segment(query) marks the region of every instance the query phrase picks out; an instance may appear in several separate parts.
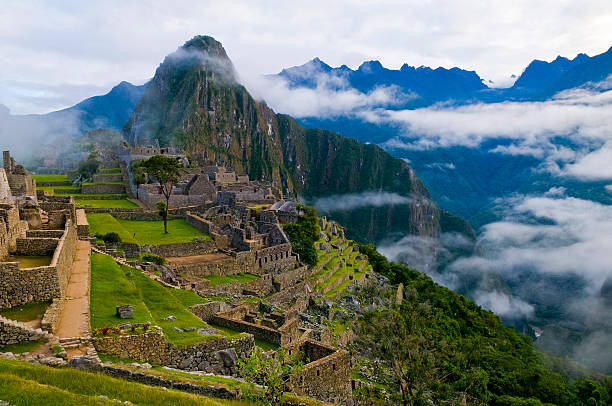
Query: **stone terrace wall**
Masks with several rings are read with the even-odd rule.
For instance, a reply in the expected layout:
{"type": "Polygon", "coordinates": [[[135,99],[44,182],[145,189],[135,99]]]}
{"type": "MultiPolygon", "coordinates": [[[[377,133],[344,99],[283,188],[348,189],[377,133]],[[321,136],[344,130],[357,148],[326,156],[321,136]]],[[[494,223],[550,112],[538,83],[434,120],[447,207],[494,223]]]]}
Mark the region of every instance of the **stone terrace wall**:
{"type": "Polygon", "coordinates": [[[247,358],[254,346],[254,338],[250,335],[242,337],[229,341],[224,337],[219,337],[206,342],[183,348],[178,348],[172,344],[168,343],[163,335],[157,332],[149,332],[139,335],[130,335],[115,337],[94,337],[92,342],[97,351],[125,358],[131,358],[143,362],[151,362],[184,370],[199,370],[217,374],[236,375],[237,371],[235,362],[238,357],[247,358]]]}
{"type": "Polygon", "coordinates": [[[24,341],[34,341],[42,338],[46,335],[39,329],[35,330],[24,324],[0,316],[0,346],[14,344],[24,341]]]}
{"type": "Polygon", "coordinates": [[[163,257],[178,257],[200,255],[212,253],[216,251],[216,246],[214,241],[195,241],[189,243],[171,244],[151,246],[142,246],[142,251],[150,252],[163,257]]]}
{"type": "Polygon", "coordinates": [[[199,370],[211,373],[236,376],[238,371],[235,362],[237,358],[247,358],[254,346],[254,339],[252,334],[229,341],[224,336],[210,341],[185,348],[179,349],[174,346],[170,346],[168,366],[179,369],[186,370],[199,370]]]}
{"type": "Polygon", "coordinates": [[[87,184],[83,183],[82,186],[82,194],[107,194],[109,193],[114,194],[121,194],[125,192],[125,189],[123,183],[101,183],[87,184]]]}
{"type": "Polygon", "coordinates": [[[169,362],[168,344],[162,334],[155,332],[149,332],[139,335],[130,335],[115,337],[96,337],[91,340],[97,351],[125,358],[129,358],[137,360],[141,362],[153,362],[161,365],[165,365],[169,362]]]}
{"type": "Polygon", "coordinates": [[[235,257],[228,257],[230,258],[220,260],[184,265],[177,265],[169,264],[176,272],[196,277],[211,275],[227,276],[242,272],[255,273],[251,264],[240,261],[235,257]]]}
{"type": "Polygon", "coordinates": [[[63,296],[70,277],[72,264],[75,256],[78,236],[76,228],[70,220],[66,224],[65,234],[61,238],[50,265],[56,267],[58,277],[61,291],[63,296]]]}

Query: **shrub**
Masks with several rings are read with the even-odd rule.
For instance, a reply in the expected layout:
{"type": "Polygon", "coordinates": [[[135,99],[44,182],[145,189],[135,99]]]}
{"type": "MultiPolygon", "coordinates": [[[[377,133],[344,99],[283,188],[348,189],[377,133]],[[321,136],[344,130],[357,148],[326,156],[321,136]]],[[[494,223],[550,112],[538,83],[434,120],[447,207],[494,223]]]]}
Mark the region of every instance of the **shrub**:
{"type": "Polygon", "coordinates": [[[166,259],[162,257],[152,253],[142,253],[141,258],[141,260],[147,262],[151,262],[160,265],[164,265],[168,262],[167,261],[166,259]]]}
{"type": "Polygon", "coordinates": [[[114,232],[110,232],[102,235],[100,234],[96,234],[95,237],[102,240],[106,243],[120,243],[121,239],[118,233],[114,232]]]}

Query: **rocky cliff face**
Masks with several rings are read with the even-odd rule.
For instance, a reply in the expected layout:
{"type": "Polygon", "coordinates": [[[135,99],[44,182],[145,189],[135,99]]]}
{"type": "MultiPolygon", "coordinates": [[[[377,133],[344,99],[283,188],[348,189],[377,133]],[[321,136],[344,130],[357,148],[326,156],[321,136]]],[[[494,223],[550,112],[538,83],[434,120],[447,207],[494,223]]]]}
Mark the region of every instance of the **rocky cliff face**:
{"type": "Polygon", "coordinates": [[[265,103],[254,100],[243,86],[238,83],[233,66],[221,44],[210,37],[199,36],[192,39],[164,60],[124,129],[124,136],[133,144],[146,144],[158,140],[162,146],[171,144],[184,148],[193,159],[201,158],[226,162],[238,172],[247,172],[251,179],[263,179],[272,181],[286,192],[301,196],[311,202],[321,197],[353,194],[356,200],[362,192],[397,197],[391,205],[379,199],[375,204],[363,203],[344,208],[335,208],[328,213],[344,224],[360,239],[375,242],[396,235],[415,234],[427,237],[437,237],[440,231],[439,209],[421,182],[406,163],[393,157],[375,145],[367,145],[328,131],[305,129],[290,117],[274,113],[265,103]]]}

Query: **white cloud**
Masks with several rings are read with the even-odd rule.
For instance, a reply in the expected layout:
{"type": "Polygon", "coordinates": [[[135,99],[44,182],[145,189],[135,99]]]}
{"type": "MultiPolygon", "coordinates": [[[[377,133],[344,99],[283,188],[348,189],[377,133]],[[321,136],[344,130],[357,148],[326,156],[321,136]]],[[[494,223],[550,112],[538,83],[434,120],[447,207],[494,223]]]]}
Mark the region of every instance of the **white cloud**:
{"type": "Polygon", "coordinates": [[[413,198],[400,195],[396,193],[367,191],[367,192],[347,194],[335,195],[316,199],[313,204],[316,208],[322,212],[339,211],[352,210],[363,207],[378,207],[387,205],[420,204],[427,204],[417,202],[413,198]]]}
{"type": "Polygon", "coordinates": [[[522,317],[529,317],[533,315],[535,307],[517,298],[502,292],[496,290],[492,291],[485,291],[479,290],[474,295],[474,300],[481,306],[492,311],[500,316],[515,319],[522,317]]]}
{"type": "MultiPolygon", "coordinates": [[[[365,60],[380,59],[385,66],[397,68],[406,62],[415,66],[458,66],[477,71],[488,79],[498,80],[520,72],[533,58],[552,60],[559,54],[573,56],[580,52],[594,54],[606,51],[612,42],[612,4],[606,0],[544,2],[536,4],[531,1],[458,2],[449,0],[415,1],[363,1],[257,2],[242,0],[229,2],[184,0],[169,2],[156,0],[145,3],[114,0],[99,2],[83,2],[72,0],[53,2],[38,0],[19,2],[5,0],[1,6],[2,20],[0,27],[0,78],[23,84],[24,91],[32,83],[56,86],[87,84],[108,89],[123,79],[140,84],[152,76],[155,68],[164,57],[187,39],[198,34],[209,34],[222,41],[240,73],[260,74],[280,71],[284,67],[296,65],[317,56],[334,65],[346,64],[353,67],[365,60]]],[[[45,111],[57,105],[29,105],[25,102],[11,101],[8,105],[14,113],[45,111]]],[[[68,106],[91,94],[60,95],[68,106]]],[[[5,92],[0,86],[0,103],[5,92]]]]}
{"type": "Polygon", "coordinates": [[[612,269],[609,264],[612,263],[612,235],[609,230],[612,229],[612,207],[590,201],[569,197],[554,198],[550,197],[523,197],[509,202],[510,207],[506,214],[506,220],[486,225],[479,239],[486,255],[466,258],[461,258],[449,266],[450,272],[481,271],[495,271],[507,277],[514,277],[522,272],[555,275],[575,274],[588,283],[589,294],[598,292],[606,278],[612,276],[612,269]]]}

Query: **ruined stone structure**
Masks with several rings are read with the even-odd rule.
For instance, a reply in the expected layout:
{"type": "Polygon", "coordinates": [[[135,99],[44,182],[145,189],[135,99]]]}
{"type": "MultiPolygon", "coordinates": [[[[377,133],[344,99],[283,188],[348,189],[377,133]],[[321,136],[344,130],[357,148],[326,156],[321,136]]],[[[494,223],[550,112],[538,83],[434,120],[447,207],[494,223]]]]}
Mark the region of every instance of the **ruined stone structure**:
{"type": "MultiPolygon", "coordinates": [[[[233,193],[235,201],[246,202],[259,202],[272,203],[280,196],[280,192],[269,183],[256,181],[250,181],[247,174],[237,174],[222,164],[215,164],[208,162],[204,165],[196,168],[188,167],[189,163],[183,151],[173,148],[160,148],[156,146],[123,148],[118,155],[128,163],[137,160],[147,159],[155,155],[162,155],[179,158],[185,166],[181,171],[180,181],[173,189],[169,204],[172,208],[203,204],[209,202],[217,202],[219,195],[225,192],[233,193]]],[[[154,208],[157,201],[165,201],[158,185],[153,183],[140,185],[134,194],[149,208],[154,208]]]]}
{"type": "Polygon", "coordinates": [[[36,183],[23,167],[15,163],[9,152],[4,151],[4,171],[5,177],[0,174],[0,189],[3,202],[0,206],[0,261],[0,309],[41,301],[48,301],[52,302],[43,318],[43,325],[51,329],[55,327],[70,274],[71,266],[75,255],[77,238],[76,213],[73,199],[69,197],[54,197],[36,191],[36,183]],[[28,268],[20,266],[20,258],[26,258],[30,256],[49,256],[49,264],[28,268]],[[8,260],[8,255],[18,255],[16,260],[8,260]]]}

